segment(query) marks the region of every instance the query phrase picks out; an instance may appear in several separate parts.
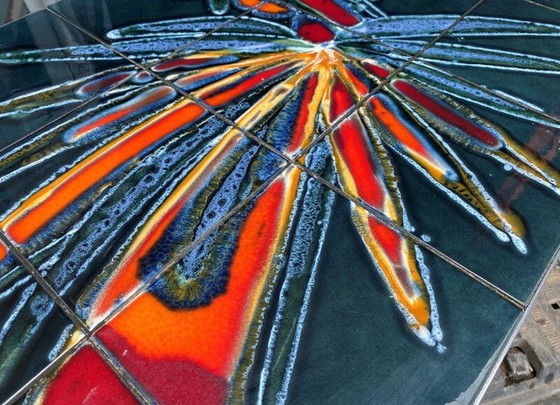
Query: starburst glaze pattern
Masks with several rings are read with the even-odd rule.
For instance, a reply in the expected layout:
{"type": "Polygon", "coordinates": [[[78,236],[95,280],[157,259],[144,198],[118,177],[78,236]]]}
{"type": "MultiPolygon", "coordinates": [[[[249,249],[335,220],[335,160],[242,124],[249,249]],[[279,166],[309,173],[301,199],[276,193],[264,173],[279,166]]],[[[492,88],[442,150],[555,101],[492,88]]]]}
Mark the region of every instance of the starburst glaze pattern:
{"type": "MultiPolygon", "coordinates": [[[[203,37],[226,21],[226,17],[210,17],[139,24],[107,32],[112,47],[145,62],[165,57],[187,38],[197,39],[189,47],[151,67],[168,82],[160,82],[146,71],[122,67],[0,103],[0,116],[14,117],[63,104],[80,102],[84,97],[104,92],[104,103],[24,142],[2,158],[3,182],[13,181],[70,150],[80,151],[79,157],[31,190],[2,215],[0,225],[12,242],[27,254],[51,258],[42,267],[60,291],[73,290],[93,259],[115,238],[113,220],[132,225],[128,239],[101,272],[86,275],[95,280],[79,299],[78,312],[92,326],[109,316],[116,305],[178,256],[182,248],[204,235],[206,239],[158,278],[134,305],[181,326],[181,348],[166,346],[159,350],[242,387],[259,331],[258,315],[267,307],[266,297],[281,270],[302,262],[311,268],[329,218],[329,194],[293,164],[284,169],[286,160],[295,159],[355,196],[399,226],[409,227],[390,153],[397,153],[502,240],[509,240],[524,252],[522,221],[510,211],[499,206],[452,149],[452,143],[496,160],[558,193],[559,174],[513,140],[506,132],[457,101],[462,98],[514,116],[556,127],[559,123],[534,109],[527,110],[511,97],[503,98],[462,81],[425,62],[479,66],[507,70],[553,74],[560,72],[557,60],[466,45],[435,43],[402,73],[396,70],[411,54],[421,49],[430,38],[454,22],[459,16],[425,16],[387,17],[370,2],[358,12],[357,3],[303,1],[294,3],[309,10],[309,15],[280,2],[263,4],[241,1],[236,7],[255,7],[254,16],[242,17],[203,37]],[[264,184],[267,188],[221,230],[211,228],[240,202],[264,184]],[[208,106],[236,122],[237,128],[210,114],[208,106]],[[285,253],[307,250],[313,254],[297,256],[285,253]],[[74,252],[70,241],[83,238],[74,252]],[[289,256],[288,264],[277,260],[289,256]],[[180,97],[187,91],[193,98],[180,97]]],[[[373,261],[413,332],[426,344],[441,347],[442,336],[433,291],[420,253],[411,242],[363,207],[352,204],[352,219],[373,261]]],[[[557,36],[560,28],[551,25],[493,18],[467,17],[451,36],[517,35],[557,36]]],[[[115,58],[106,47],[94,45],[41,51],[21,50],[0,55],[0,62],[13,64],[115,58]]],[[[127,339],[141,353],[147,331],[132,327],[133,304],[114,320],[112,332],[127,339]]],[[[229,2],[213,1],[209,3],[215,14],[226,14],[229,2]]],[[[3,270],[8,274],[15,265],[2,250],[3,270]]],[[[21,298],[18,308],[33,304],[32,295],[21,298]]],[[[3,328],[9,332],[17,317],[3,328]]],[[[274,358],[274,338],[268,347],[274,358]]],[[[283,323],[280,311],[275,326],[283,323]]],[[[263,369],[264,383],[270,370],[263,369]]]]}

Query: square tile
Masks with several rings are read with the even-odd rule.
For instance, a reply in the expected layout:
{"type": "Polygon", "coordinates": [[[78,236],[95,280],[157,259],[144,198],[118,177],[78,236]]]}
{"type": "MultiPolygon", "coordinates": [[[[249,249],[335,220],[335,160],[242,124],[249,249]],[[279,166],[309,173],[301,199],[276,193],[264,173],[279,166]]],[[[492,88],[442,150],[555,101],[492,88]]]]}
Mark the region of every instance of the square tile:
{"type": "MultiPolygon", "coordinates": [[[[18,153],[8,150],[3,160],[13,159],[12,165],[3,173],[0,199],[3,209],[0,226],[18,248],[79,315],[90,324],[98,322],[110,309],[96,299],[99,288],[122,272],[127,273],[126,291],[130,292],[146,281],[181,250],[197,238],[285,165],[285,161],[274,153],[268,151],[162,83],[155,81],[136,88],[125,88],[106,94],[107,100],[89,110],[81,111],[64,124],[51,128],[30,141],[30,147],[18,153]]],[[[230,105],[229,111],[244,108],[243,103],[230,105]]],[[[8,261],[8,270],[14,266],[8,261]]]]}
{"type": "Polygon", "coordinates": [[[12,254],[8,252],[0,269],[0,401],[4,402],[26,384],[39,372],[62,353],[68,350],[79,339],[79,335],[66,315],[59,309],[55,303],[42,289],[32,276],[12,254]]]}
{"type": "Polygon", "coordinates": [[[371,259],[361,246],[360,239],[352,224],[347,202],[337,196],[331,220],[331,229],[327,232],[307,315],[285,404],[307,403],[360,404],[382,403],[386,404],[449,403],[473,403],[485,380],[499,361],[499,351],[506,347],[504,341],[513,325],[519,320],[520,310],[427,251],[416,248],[430,272],[430,281],[437,306],[445,349],[441,352],[425,344],[407,329],[393,299],[372,267],[371,259]]]}
{"type": "MultiPolygon", "coordinates": [[[[314,179],[290,167],[254,199],[232,216],[206,240],[196,246],[95,334],[155,400],[163,404],[196,398],[199,403],[221,403],[226,399],[247,403],[263,402],[298,403],[416,403],[420,397],[444,403],[459,398],[469,401],[475,396],[520,313],[518,308],[428,252],[423,251],[405,238],[385,228],[386,234],[397,238],[403,262],[395,267],[394,277],[403,282],[400,290],[393,281],[389,290],[383,280],[391,273],[375,270],[374,255],[379,269],[387,268],[380,255],[367,247],[371,245],[355,217],[365,212],[314,179]],[[220,274],[219,283],[209,282],[209,273],[220,274]],[[418,274],[416,280],[409,285],[405,274],[418,274]],[[398,393],[392,387],[398,383],[398,393]]],[[[315,152],[306,162],[328,177],[331,160],[315,152]]]]}
{"type": "Polygon", "coordinates": [[[11,23],[0,27],[0,150],[66,113],[110,87],[128,78],[134,67],[111,50],[99,44],[83,33],[44,10],[27,16],[11,23]]]}

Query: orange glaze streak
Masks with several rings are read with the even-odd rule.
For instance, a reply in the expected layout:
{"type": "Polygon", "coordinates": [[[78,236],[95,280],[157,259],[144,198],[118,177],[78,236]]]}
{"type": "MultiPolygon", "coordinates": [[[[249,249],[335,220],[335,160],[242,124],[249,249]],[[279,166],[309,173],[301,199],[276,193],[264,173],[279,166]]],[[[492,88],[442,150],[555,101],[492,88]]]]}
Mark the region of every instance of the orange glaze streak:
{"type": "MultiPolygon", "coordinates": [[[[365,133],[365,129],[355,114],[350,119],[344,121],[339,128],[334,131],[331,137],[337,165],[341,168],[340,172],[346,189],[373,207],[383,212],[395,221],[389,192],[384,185],[372,156],[374,152],[372,151],[365,133]]],[[[400,263],[401,259],[400,250],[399,235],[384,225],[370,220],[371,230],[387,252],[394,263],[400,263]]]]}
{"type": "Polygon", "coordinates": [[[145,123],[108,144],[68,171],[55,181],[39,191],[32,196],[0,224],[14,241],[18,243],[23,243],[47,222],[81,195],[121,164],[131,159],[151,144],[158,141],[179,128],[199,118],[204,114],[205,110],[189,101],[185,100],[152,118],[145,123]]]}
{"type": "Polygon", "coordinates": [[[1,241],[0,244],[0,261],[1,261],[6,257],[7,253],[7,249],[1,241]]]}
{"type": "Polygon", "coordinates": [[[315,103],[315,111],[312,111],[312,101],[313,100],[318,83],[318,74],[314,73],[310,77],[304,92],[301,102],[301,107],[294,126],[291,142],[287,148],[286,152],[290,154],[294,153],[302,147],[304,146],[304,140],[309,138],[308,129],[308,122],[315,119],[315,115],[314,113],[318,107],[315,103]]]}
{"type": "Polygon", "coordinates": [[[248,7],[253,7],[258,5],[261,1],[262,0],[238,0],[241,5],[248,7]]]}
{"type": "Polygon", "coordinates": [[[168,87],[162,87],[152,92],[149,97],[145,97],[128,106],[127,108],[121,109],[105,116],[97,120],[78,129],[71,138],[71,142],[83,137],[93,130],[104,126],[115,121],[124,116],[125,116],[138,109],[151,104],[158,100],[174,93],[174,90],[168,87]]]}
{"type": "Polygon", "coordinates": [[[176,189],[152,216],[143,227],[141,231],[135,238],[118,267],[113,273],[102,294],[90,315],[90,320],[93,324],[96,318],[101,318],[111,309],[114,303],[128,294],[139,284],[138,278],[140,261],[152,248],[161,237],[169,225],[187,201],[206,185],[207,180],[215,173],[215,169],[244,137],[239,131],[230,131],[222,139],[189,173],[176,189]]]}
{"type": "Polygon", "coordinates": [[[393,114],[390,110],[386,108],[378,98],[374,96],[369,100],[373,108],[373,114],[395,137],[398,141],[408,149],[416,160],[422,162],[422,166],[426,167],[432,175],[441,181],[444,179],[446,171],[446,164],[440,160],[438,156],[427,150],[422,143],[411,130],[404,125],[399,118],[393,114]]]}
{"type": "Polygon", "coordinates": [[[238,361],[251,322],[256,315],[258,302],[267,285],[267,281],[273,268],[271,263],[275,255],[280,253],[288,225],[292,203],[296,193],[299,171],[293,170],[289,174],[274,181],[263,194],[259,197],[241,229],[236,251],[231,264],[227,289],[224,294],[214,299],[210,305],[191,310],[171,310],[149,293],[144,293],[108,324],[142,355],[148,358],[181,360],[194,363],[221,377],[230,378],[238,361]]]}
{"type": "Polygon", "coordinates": [[[294,67],[296,63],[290,63],[288,64],[282,65],[265,70],[250,76],[233,87],[217,94],[213,94],[209,91],[207,91],[201,96],[204,101],[214,107],[219,106],[234,99],[242,94],[246,93],[263,82],[281,74],[290,68],[294,67]]]}
{"type": "Polygon", "coordinates": [[[273,3],[268,3],[258,8],[259,11],[274,14],[279,14],[284,13],[290,11],[289,9],[280,5],[273,3]]]}
{"type": "Polygon", "coordinates": [[[348,84],[352,93],[355,98],[359,99],[363,97],[369,93],[369,89],[366,83],[362,82],[345,64],[342,58],[340,57],[336,59],[336,69],[338,74],[343,78],[344,82],[348,84]]]}
{"type": "Polygon", "coordinates": [[[334,83],[332,86],[330,97],[330,107],[329,118],[332,123],[340,116],[349,109],[355,104],[355,102],[350,93],[337,74],[334,79],[334,83]]]}
{"type": "Polygon", "coordinates": [[[373,217],[369,215],[368,223],[375,245],[374,250],[381,248],[382,252],[388,255],[389,262],[379,261],[380,266],[398,302],[422,325],[427,326],[429,322],[430,312],[428,303],[419,296],[415,294],[411,282],[424,287],[423,281],[417,269],[415,259],[413,254],[410,250],[404,237],[393,230],[373,217]]]}
{"type": "MultiPolygon", "coordinates": [[[[277,63],[281,63],[289,57],[295,56],[292,52],[286,52],[278,53],[262,57],[252,58],[224,65],[214,66],[205,68],[187,76],[182,77],[175,82],[179,85],[182,83],[189,83],[193,81],[199,80],[220,74],[228,70],[234,70],[240,68],[247,68],[246,70],[237,73],[232,78],[236,78],[240,76],[249,74],[249,73],[263,68],[263,65],[277,63]]],[[[217,57],[229,54],[224,52],[223,54],[216,56],[217,57]]],[[[228,78],[220,80],[222,84],[228,78]]],[[[223,87],[223,84],[216,88],[223,87]]]]}

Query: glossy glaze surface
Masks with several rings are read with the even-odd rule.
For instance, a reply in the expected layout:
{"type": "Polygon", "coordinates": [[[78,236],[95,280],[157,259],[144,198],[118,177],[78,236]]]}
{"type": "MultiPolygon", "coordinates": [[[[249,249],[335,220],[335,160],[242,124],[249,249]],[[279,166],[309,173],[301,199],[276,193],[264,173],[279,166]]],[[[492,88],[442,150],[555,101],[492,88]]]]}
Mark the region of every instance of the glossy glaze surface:
{"type": "Polygon", "coordinates": [[[112,391],[118,403],[396,403],[443,403],[476,399],[560,244],[555,229],[560,181],[557,156],[560,123],[554,98],[560,66],[554,51],[560,32],[560,21],[545,8],[521,0],[504,12],[495,1],[417,2],[292,1],[287,3],[234,0],[136,2],[125,7],[122,2],[69,0],[0,28],[0,37],[23,33],[0,51],[0,69],[6,70],[0,116],[9,131],[0,151],[0,262],[2,303],[0,401],[104,403],[112,391]],[[22,358],[9,353],[31,355],[34,361],[22,368],[22,358]],[[48,37],[58,30],[69,33],[53,42],[48,37]],[[32,32],[46,32],[43,43],[32,32]]]}

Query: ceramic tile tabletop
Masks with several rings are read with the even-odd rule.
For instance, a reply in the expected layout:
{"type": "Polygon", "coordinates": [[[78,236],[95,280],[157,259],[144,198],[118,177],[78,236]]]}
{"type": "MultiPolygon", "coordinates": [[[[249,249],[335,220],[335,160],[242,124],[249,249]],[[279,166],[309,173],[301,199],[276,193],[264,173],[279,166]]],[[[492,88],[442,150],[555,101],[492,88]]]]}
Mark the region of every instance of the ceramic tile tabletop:
{"type": "Polygon", "coordinates": [[[291,0],[287,1],[225,0],[92,1],[65,0],[0,28],[0,403],[131,404],[270,404],[469,403],[478,401],[525,314],[558,248],[560,139],[557,98],[560,63],[557,57],[560,15],[548,1],[515,0],[505,9],[498,0],[424,1],[291,0]]]}

